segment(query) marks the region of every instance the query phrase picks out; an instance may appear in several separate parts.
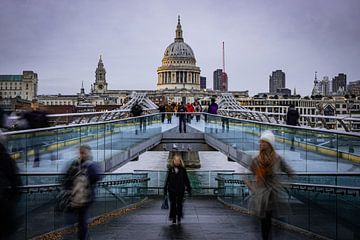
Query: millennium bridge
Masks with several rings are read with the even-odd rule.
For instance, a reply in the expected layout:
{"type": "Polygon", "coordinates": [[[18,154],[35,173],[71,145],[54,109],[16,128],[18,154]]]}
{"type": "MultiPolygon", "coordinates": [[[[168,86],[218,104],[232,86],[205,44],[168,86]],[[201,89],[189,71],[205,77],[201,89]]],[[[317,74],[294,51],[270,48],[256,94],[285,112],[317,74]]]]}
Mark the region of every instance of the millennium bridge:
{"type": "Polygon", "coordinates": [[[161,123],[161,114],[156,111],[156,106],[143,96],[139,96],[121,109],[110,112],[48,115],[55,126],[47,128],[5,132],[6,145],[10,154],[18,166],[23,184],[17,214],[19,227],[12,239],[76,239],[76,221],[64,213],[56,212],[55,204],[64,170],[78,156],[78,147],[85,143],[92,148],[93,160],[102,166],[103,170],[101,181],[97,183],[95,202],[90,211],[90,237],[94,239],[260,239],[261,231],[255,217],[248,213],[246,200],[250,192],[244,181],[250,178],[249,163],[259,148],[259,137],[264,130],[272,130],[276,139],[276,150],[295,171],[294,177],[280,176],[289,195],[286,200],[292,209],[286,215],[273,221],[273,239],[360,239],[360,134],[351,130],[358,119],[317,116],[302,116],[308,124],[300,126],[288,126],[284,124],[282,114],[269,114],[247,110],[238,105],[226,95],[219,102],[219,114],[197,113],[202,116],[198,122],[193,119],[187,126],[187,133],[178,133],[178,118],[172,112],[172,123],[161,123]],[[181,152],[187,161],[189,177],[193,188],[192,196],[187,196],[184,205],[185,217],[181,226],[170,226],[168,220],[168,211],[160,210],[168,158],[174,152],[181,152]],[[129,117],[129,108],[136,102],[142,104],[146,114],[140,117],[129,117]],[[39,165],[34,164],[35,151],[39,151],[41,158],[39,165]],[[339,129],[327,128],[329,122],[335,122],[339,129]]]}

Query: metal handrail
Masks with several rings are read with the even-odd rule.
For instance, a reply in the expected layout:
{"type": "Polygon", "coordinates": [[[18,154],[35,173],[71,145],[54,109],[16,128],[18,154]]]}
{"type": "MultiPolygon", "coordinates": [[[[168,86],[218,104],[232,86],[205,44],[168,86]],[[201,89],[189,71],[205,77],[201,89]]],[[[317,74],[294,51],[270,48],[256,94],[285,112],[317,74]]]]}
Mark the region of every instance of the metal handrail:
{"type": "MultiPolygon", "coordinates": [[[[338,194],[344,194],[344,192],[337,191],[337,190],[341,190],[350,195],[357,196],[352,193],[351,194],[351,190],[357,192],[359,196],[360,194],[360,187],[346,186],[334,185],[318,184],[298,183],[286,182],[282,182],[280,183],[286,187],[289,187],[293,189],[305,190],[312,191],[324,192],[324,189],[331,189],[331,191],[326,191],[326,192],[338,194]]],[[[244,180],[232,179],[225,179],[220,177],[216,177],[215,179],[216,181],[220,181],[225,183],[236,184],[246,185],[245,181],[244,180]]]]}
{"type": "Polygon", "coordinates": [[[31,129],[12,131],[4,132],[1,134],[6,135],[20,134],[27,133],[38,132],[45,131],[61,129],[67,128],[78,127],[89,126],[101,124],[105,124],[118,122],[131,120],[136,119],[149,117],[158,115],[158,113],[154,113],[152,114],[144,115],[137,117],[130,117],[121,119],[105,121],[89,123],[78,124],[60,125],[55,126],[51,127],[41,128],[31,129]]]}
{"type": "MultiPolygon", "coordinates": [[[[30,193],[34,192],[51,191],[58,190],[61,188],[62,184],[58,183],[53,183],[55,184],[45,184],[31,185],[21,186],[17,187],[19,188],[21,192],[30,193]]],[[[134,183],[146,182],[150,180],[150,178],[143,178],[139,179],[126,179],[118,180],[104,181],[100,181],[96,183],[96,186],[100,187],[109,186],[120,185],[134,183]]]]}
{"type": "Polygon", "coordinates": [[[306,126],[294,126],[285,124],[277,123],[279,124],[265,122],[261,122],[253,120],[245,119],[241,119],[234,117],[219,115],[215,114],[203,113],[204,114],[220,118],[225,118],[230,119],[236,121],[241,121],[249,123],[260,124],[269,126],[280,127],[291,129],[295,129],[303,131],[306,130],[321,132],[329,134],[330,133],[334,134],[338,134],[350,136],[359,136],[360,138],[360,133],[358,132],[348,132],[339,130],[327,129],[314,128],[306,126]]]}

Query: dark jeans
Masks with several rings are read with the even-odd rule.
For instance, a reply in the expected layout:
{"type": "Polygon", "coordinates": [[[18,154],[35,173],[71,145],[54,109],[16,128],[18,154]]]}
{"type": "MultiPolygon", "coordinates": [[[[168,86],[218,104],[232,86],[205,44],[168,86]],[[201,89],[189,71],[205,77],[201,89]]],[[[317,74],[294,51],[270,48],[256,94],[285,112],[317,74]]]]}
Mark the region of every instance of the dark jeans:
{"type": "Polygon", "coordinates": [[[262,218],[261,221],[261,227],[262,235],[262,239],[265,240],[272,239],[270,238],[271,228],[271,216],[272,216],[271,212],[267,212],[265,218],[262,218]]]}
{"type": "MultiPolygon", "coordinates": [[[[139,122],[139,126],[140,132],[146,132],[146,121],[145,117],[140,117],[140,118],[136,120],[139,122]]],[[[138,134],[138,129],[136,129],[135,132],[135,134],[138,134]]]]}
{"type": "Polygon", "coordinates": [[[191,123],[192,117],[192,115],[191,114],[187,114],[186,116],[187,118],[187,122],[190,123],[191,123]]]}
{"type": "Polygon", "coordinates": [[[161,114],[161,122],[164,123],[165,118],[165,114],[163,114],[165,113],[161,114]]]}
{"type": "Polygon", "coordinates": [[[184,131],[185,134],[186,132],[186,120],[185,116],[180,116],[179,119],[179,132],[182,133],[182,128],[184,131]]]}
{"type": "Polygon", "coordinates": [[[201,115],[199,114],[197,115],[196,116],[196,122],[199,122],[200,120],[201,115]]]}
{"type": "Polygon", "coordinates": [[[222,118],[222,132],[225,132],[225,128],[226,128],[226,132],[229,132],[229,119],[225,118],[222,118]]]}
{"type": "Polygon", "coordinates": [[[77,209],[78,219],[78,239],[82,240],[86,240],[89,238],[88,227],[88,216],[89,206],[85,206],[77,209]]]}
{"type": "Polygon", "coordinates": [[[184,193],[181,193],[169,192],[170,210],[169,219],[172,220],[176,220],[177,217],[178,221],[183,217],[183,203],[184,193]]]}

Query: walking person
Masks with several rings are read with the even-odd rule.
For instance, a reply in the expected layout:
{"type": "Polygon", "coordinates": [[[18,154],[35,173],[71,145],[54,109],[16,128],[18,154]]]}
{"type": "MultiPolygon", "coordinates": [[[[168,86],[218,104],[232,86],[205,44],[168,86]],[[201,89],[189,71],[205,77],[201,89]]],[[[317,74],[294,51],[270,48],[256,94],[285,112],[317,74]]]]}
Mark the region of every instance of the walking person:
{"type": "Polygon", "coordinates": [[[173,110],[174,112],[173,107],[169,102],[167,106],[166,105],[166,109],[167,115],[166,113],[167,123],[170,124],[171,124],[172,120],[173,110]]]}
{"type": "Polygon", "coordinates": [[[191,196],[191,188],[189,179],[182,159],[180,155],[174,155],[169,168],[165,182],[164,191],[165,195],[169,194],[170,206],[169,220],[174,224],[177,222],[180,226],[183,216],[183,208],[184,194],[186,190],[191,196]]]}
{"type": "MultiPolygon", "coordinates": [[[[286,117],[286,124],[289,125],[293,126],[297,126],[299,125],[299,121],[300,115],[298,111],[293,104],[291,104],[288,109],[286,117]]],[[[295,150],[294,143],[294,135],[293,130],[290,134],[291,136],[291,145],[290,150],[293,151],[295,150]]]]}
{"type": "MultiPolygon", "coordinates": [[[[190,113],[193,113],[195,110],[193,104],[189,103],[187,103],[186,107],[186,111],[190,113]]],[[[192,118],[193,118],[192,114],[187,114],[187,122],[190,123],[191,123],[192,118]]]]}
{"type": "Polygon", "coordinates": [[[195,112],[197,113],[196,116],[196,122],[199,122],[200,120],[201,115],[200,113],[202,112],[202,108],[199,102],[197,100],[194,104],[195,112]]]}
{"type": "Polygon", "coordinates": [[[289,167],[282,157],[277,154],[274,147],[275,145],[275,135],[270,131],[264,131],[260,138],[260,149],[258,154],[252,161],[250,168],[251,172],[255,175],[255,181],[251,183],[246,182],[248,185],[252,193],[249,200],[249,209],[260,219],[261,225],[262,239],[266,240],[269,239],[271,230],[271,218],[279,215],[289,208],[287,202],[281,200],[286,198],[287,194],[281,184],[277,173],[284,172],[288,174],[289,176],[293,174],[293,170],[289,167]]]}
{"type": "Polygon", "coordinates": [[[179,131],[181,134],[183,130],[185,134],[186,132],[186,112],[187,112],[185,104],[182,101],[181,104],[179,106],[177,111],[179,119],[179,131]]]}
{"type": "Polygon", "coordinates": [[[164,123],[165,118],[165,114],[166,108],[164,104],[162,103],[161,103],[158,109],[161,114],[161,122],[164,123]]]}
{"type": "Polygon", "coordinates": [[[212,98],[211,101],[211,103],[208,109],[208,113],[213,114],[217,114],[218,109],[218,105],[215,101],[215,98],[212,98]]]}
{"type": "MultiPolygon", "coordinates": [[[[136,117],[138,118],[134,121],[138,121],[139,122],[139,126],[140,132],[144,131],[145,133],[146,127],[146,121],[145,117],[141,117],[142,113],[143,113],[143,109],[141,105],[137,102],[135,102],[135,103],[131,108],[130,112],[132,116],[132,117],[136,117]]],[[[136,136],[138,133],[138,129],[136,129],[135,132],[136,136]]]]}
{"type": "Polygon", "coordinates": [[[92,161],[91,148],[87,145],[82,145],[79,149],[79,158],[72,163],[67,171],[63,184],[63,188],[71,193],[71,207],[77,215],[78,219],[78,239],[83,240],[89,239],[88,226],[88,217],[89,210],[95,198],[95,185],[99,178],[99,168],[97,164],[92,161]]]}

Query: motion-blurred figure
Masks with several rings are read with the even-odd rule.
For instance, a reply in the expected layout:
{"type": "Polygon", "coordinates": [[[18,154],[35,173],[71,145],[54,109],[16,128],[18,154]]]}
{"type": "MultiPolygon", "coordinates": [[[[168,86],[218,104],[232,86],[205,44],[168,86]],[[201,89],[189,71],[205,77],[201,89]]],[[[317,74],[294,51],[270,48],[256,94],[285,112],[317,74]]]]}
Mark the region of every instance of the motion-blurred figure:
{"type": "Polygon", "coordinates": [[[277,173],[284,172],[292,176],[293,171],[281,157],[275,152],[275,135],[270,131],[264,131],[260,138],[260,149],[259,153],[252,161],[250,168],[251,172],[255,175],[255,181],[252,183],[247,183],[252,193],[250,197],[249,206],[250,210],[260,219],[261,223],[262,239],[266,240],[269,239],[271,230],[271,218],[279,215],[289,209],[288,202],[282,201],[287,195],[279,180],[277,173]]]}
{"type": "Polygon", "coordinates": [[[18,225],[16,219],[16,206],[18,201],[20,197],[20,192],[18,187],[22,184],[19,176],[17,167],[15,161],[11,158],[2,142],[0,142],[0,239],[7,239],[16,229],[18,225]]]}
{"type": "Polygon", "coordinates": [[[70,166],[66,173],[63,184],[63,188],[71,193],[71,202],[70,200],[71,207],[77,215],[78,219],[78,238],[82,240],[84,239],[88,239],[89,235],[88,230],[88,215],[89,209],[95,198],[95,185],[99,178],[99,172],[100,168],[96,163],[92,161],[91,148],[87,145],[82,145],[79,149],[79,159],[75,160],[70,166]]]}
{"type": "MultiPolygon", "coordinates": [[[[25,112],[23,115],[23,120],[24,118],[27,122],[27,128],[29,129],[33,129],[50,127],[50,124],[46,112],[41,110],[35,110],[33,111],[25,112]]],[[[39,138],[34,134],[35,135],[31,138],[32,144],[32,146],[34,150],[34,158],[33,167],[39,167],[40,165],[40,149],[43,144],[39,138]]]]}

